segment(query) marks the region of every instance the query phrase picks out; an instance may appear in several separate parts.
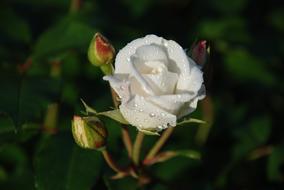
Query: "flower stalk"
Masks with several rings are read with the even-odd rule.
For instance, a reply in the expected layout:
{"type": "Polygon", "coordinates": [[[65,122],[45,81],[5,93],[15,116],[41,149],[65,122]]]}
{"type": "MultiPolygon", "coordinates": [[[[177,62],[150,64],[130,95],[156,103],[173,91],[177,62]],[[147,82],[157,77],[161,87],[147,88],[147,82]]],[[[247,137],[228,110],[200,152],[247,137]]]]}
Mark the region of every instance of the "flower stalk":
{"type": "Polygon", "coordinates": [[[121,168],[113,159],[110,153],[105,149],[101,151],[103,156],[105,160],[111,169],[112,168],[115,172],[120,173],[125,173],[126,171],[126,170],[121,168]]]}
{"type": "Polygon", "coordinates": [[[135,165],[139,165],[140,160],[140,156],[141,148],[144,137],[144,133],[143,133],[139,131],[137,134],[134,144],[132,154],[132,158],[135,165]]]}
{"type": "Polygon", "coordinates": [[[150,159],[151,159],[156,156],[156,155],[160,150],[166,142],[170,136],[173,132],[174,128],[173,127],[169,127],[171,128],[166,129],[163,133],[159,139],[152,148],[147,155],[144,161],[144,162],[150,159]]]}

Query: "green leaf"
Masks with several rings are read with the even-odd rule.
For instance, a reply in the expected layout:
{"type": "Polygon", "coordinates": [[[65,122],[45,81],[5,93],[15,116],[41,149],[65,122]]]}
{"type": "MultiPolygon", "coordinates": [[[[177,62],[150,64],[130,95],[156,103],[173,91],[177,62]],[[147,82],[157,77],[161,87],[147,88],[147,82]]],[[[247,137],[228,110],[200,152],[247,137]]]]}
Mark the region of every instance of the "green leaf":
{"type": "Polygon", "coordinates": [[[85,108],[87,114],[91,113],[97,115],[97,111],[92,108],[85,103],[83,99],[81,99],[81,101],[83,104],[85,108]]]}
{"type": "Polygon", "coordinates": [[[247,50],[243,49],[233,49],[235,50],[231,50],[226,54],[224,63],[228,70],[232,75],[234,77],[240,81],[247,83],[248,81],[252,80],[269,85],[273,84],[276,80],[272,73],[268,69],[267,65],[259,59],[248,52],[247,50]]]}
{"type": "Polygon", "coordinates": [[[117,109],[113,110],[104,112],[100,112],[96,114],[98,115],[102,115],[110,118],[116,121],[118,121],[118,122],[126,125],[129,124],[128,121],[127,122],[121,113],[119,109],[117,109]]]}
{"type": "Polygon", "coordinates": [[[53,101],[55,96],[59,94],[60,86],[60,81],[55,80],[48,78],[43,78],[31,77],[21,78],[16,76],[10,77],[0,76],[0,102],[1,106],[0,108],[0,112],[9,114],[13,120],[17,129],[19,129],[24,123],[41,120],[48,104],[53,101]]]}
{"type": "Polygon", "coordinates": [[[247,125],[240,129],[235,131],[235,135],[238,140],[233,149],[233,156],[234,160],[238,160],[243,158],[251,151],[255,148],[266,143],[270,135],[271,126],[271,122],[269,118],[264,116],[261,117],[253,118],[247,125]]]}
{"type": "Polygon", "coordinates": [[[148,130],[139,129],[140,131],[147,135],[150,135],[159,136],[161,135],[157,132],[152,131],[148,130]]]}
{"type": "Polygon", "coordinates": [[[284,162],[284,155],[283,146],[278,146],[280,147],[274,147],[271,154],[268,159],[267,169],[267,173],[269,180],[274,181],[279,181],[283,180],[284,174],[283,176],[283,172],[281,172],[281,166],[283,166],[284,162]]]}
{"type": "Polygon", "coordinates": [[[87,190],[91,189],[94,185],[100,173],[102,159],[100,153],[96,151],[82,149],[77,146],[74,142],[70,134],[59,134],[55,136],[51,136],[44,140],[35,158],[35,164],[36,186],[38,190],[50,190],[48,189],[57,190],[67,189],[70,190],[87,190]]]}
{"type": "Polygon", "coordinates": [[[107,190],[141,190],[138,185],[137,183],[137,179],[132,178],[128,177],[117,180],[110,179],[110,177],[108,176],[103,176],[103,178],[105,185],[107,188],[107,190]]]}
{"type": "Polygon", "coordinates": [[[89,106],[81,99],[82,102],[86,110],[87,115],[88,114],[91,113],[96,115],[98,116],[100,115],[108,117],[120,123],[127,125],[130,124],[125,119],[119,110],[119,109],[112,110],[103,112],[98,112],[89,106]]]}
{"type": "Polygon", "coordinates": [[[214,41],[219,42],[224,40],[229,41],[240,42],[245,43],[250,41],[251,39],[248,32],[246,30],[246,22],[247,21],[242,18],[236,17],[225,17],[221,19],[208,19],[201,22],[200,23],[198,27],[199,34],[202,38],[214,40],[214,41]]]}
{"type": "MultiPolygon", "coordinates": [[[[32,172],[32,170],[30,166],[29,159],[27,151],[22,148],[21,146],[17,145],[14,143],[9,144],[5,143],[7,144],[2,144],[0,148],[0,162],[1,166],[3,163],[3,168],[5,173],[3,177],[7,176],[6,177],[6,178],[2,183],[0,178],[0,189],[9,189],[13,190],[20,189],[27,189],[31,190],[35,189],[34,186],[34,176],[32,172]]],[[[0,165],[0,169],[1,171],[1,167],[0,165]]]]}
{"type": "Polygon", "coordinates": [[[13,122],[12,118],[11,118],[7,115],[8,114],[0,113],[0,138],[2,135],[6,135],[8,133],[14,133],[16,132],[16,128],[13,122]]]}
{"type": "Polygon", "coordinates": [[[63,51],[68,49],[75,48],[79,50],[87,50],[88,45],[92,38],[93,34],[95,30],[86,24],[71,17],[67,17],[41,35],[35,46],[34,52],[34,56],[38,58],[46,56],[50,56],[55,55],[63,51]]]}
{"type": "Polygon", "coordinates": [[[202,120],[194,118],[186,118],[188,119],[184,119],[183,121],[177,123],[177,127],[179,125],[182,125],[190,123],[207,124],[206,123],[206,122],[202,120]]]}
{"type": "Polygon", "coordinates": [[[17,41],[26,43],[30,42],[31,38],[31,32],[29,27],[26,21],[21,17],[16,14],[16,12],[8,7],[2,7],[1,5],[0,10],[0,35],[1,33],[10,38],[17,41]]]}

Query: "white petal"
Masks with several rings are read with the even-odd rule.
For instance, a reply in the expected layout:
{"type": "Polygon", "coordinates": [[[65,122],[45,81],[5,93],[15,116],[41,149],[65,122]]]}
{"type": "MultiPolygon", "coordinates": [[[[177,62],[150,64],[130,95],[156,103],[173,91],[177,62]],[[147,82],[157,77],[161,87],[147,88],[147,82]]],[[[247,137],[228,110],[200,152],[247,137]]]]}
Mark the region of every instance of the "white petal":
{"type": "Polygon", "coordinates": [[[176,124],[176,116],[165,111],[156,106],[149,102],[143,97],[139,96],[134,96],[136,97],[126,103],[121,104],[119,108],[121,112],[124,117],[131,125],[135,126],[139,129],[144,130],[155,131],[159,131],[166,128],[170,126],[175,126],[176,124]]]}
{"type": "Polygon", "coordinates": [[[191,82],[190,83],[188,90],[189,91],[194,93],[197,94],[197,93],[201,88],[203,81],[203,73],[199,68],[198,66],[194,65],[192,65],[192,67],[190,71],[189,79],[187,79],[191,82]]]}
{"type": "Polygon", "coordinates": [[[115,62],[115,73],[130,73],[130,69],[129,64],[131,62],[130,57],[136,53],[137,48],[146,45],[153,44],[162,45],[163,38],[159,37],[155,35],[148,35],[143,38],[141,38],[134,40],[126,45],[124,48],[119,51],[116,57],[115,62]]]}
{"type": "Polygon", "coordinates": [[[169,70],[172,70],[180,74],[176,89],[177,89],[176,93],[187,92],[192,92],[197,94],[197,92],[200,88],[203,82],[202,72],[193,60],[187,56],[183,49],[176,42],[172,41],[168,41],[168,50],[169,58],[174,61],[173,62],[172,64],[169,64],[169,70]]]}
{"type": "Polygon", "coordinates": [[[203,99],[206,95],[205,93],[206,93],[205,87],[203,84],[198,92],[197,96],[196,96],[190,101],[184,105],[177,115],[178,117],[179,118],[180,118],[189,114],[193,112],[197,107],[197,105],[198,101],[203,99]]]}
{"type": "Polygon", "coordinates": [[[137,47],[136,54],[136,55],[145,61],[158,61],[156,60],[163,61],[167,61],[167,55],[165,47],[161,45],[156,44],[152,44],[150,45],[145,45],[138,48],[137,47]]]}
{"type": "Polygon", "coordinates": [[[130,76],[135,78],[138,82],[143,90],[144,91],[149,95],[154,95],[154,91],[148,81],[146,80],[145,79],[140,73],[133,62],[130,62],[129,64],[130,72],[130,76]]]}
{"type": "Polygon", "coordinates": [[[160,73],[156,74],[144,74],[143,76],[148,83],[154,91],[155,93],[155,95],[172,94],[175,92],[176,85],[178,80],[178,75],[175,73],[169,72],[165,69],[163,69],[160,73]]]}
{"type": "Polygon", "coordinates": [[[187,91],[190,85],[189,77],[190,69],[190,63],[188,60],[187,56],[181,46],[175,42],[171,40],[170,39],[167,43],[168,54],[171,61],[173,62],[169,63],[169,71],[171,71],[179,74],[180,79],[178,80],[177,85],[177,89],[183,91],[187,91]]]}
{"type": "Polygon", "coordinates": [[[147,97],[147,100],[151,101],[153,103],[161,108],[161,109],[166,110],[166,111],[175,115],[178,113],[181,108],[185,103],[190,101],[193,97],[192,95],[187,93],[187,94],[170,95],[166,95],[158,96],[147,97]]]}
{"type": "Polygon", "coordinates": [[[128,80],[128,75],[116,74],[115,74],[111,76],[104,76],[103,79],[109,82],[111,86],[115,91],[121,99],[122,102],[125,102],[129,100],[131,95],[130,93],[130,89],[129,88],[130,84],[128,80]]]}

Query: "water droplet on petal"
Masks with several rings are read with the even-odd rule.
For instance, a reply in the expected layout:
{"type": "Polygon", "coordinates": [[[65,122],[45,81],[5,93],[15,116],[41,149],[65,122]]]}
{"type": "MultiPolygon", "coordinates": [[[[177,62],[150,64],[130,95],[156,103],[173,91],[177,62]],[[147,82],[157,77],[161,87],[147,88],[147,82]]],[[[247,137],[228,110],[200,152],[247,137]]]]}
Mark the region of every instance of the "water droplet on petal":
{"type": "Polygon", "coordinates": [[[155,117],[157,115],[154,113],[150,113],[149,116],[151,117],[155,117]]]}
{"type": "Polygon", "coordinates": [[[156,127],[160,130],[162,130],[164,128],[161,126],[156,127]]]}

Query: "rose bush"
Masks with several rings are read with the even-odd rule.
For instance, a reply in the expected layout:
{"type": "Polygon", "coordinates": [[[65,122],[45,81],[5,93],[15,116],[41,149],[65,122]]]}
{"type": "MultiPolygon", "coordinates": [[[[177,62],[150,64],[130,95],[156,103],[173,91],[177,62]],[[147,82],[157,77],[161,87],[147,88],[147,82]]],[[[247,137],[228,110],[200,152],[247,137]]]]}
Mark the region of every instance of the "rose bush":
{"type": "Polygon", "coordinates": [[[109,75],[104,77],[119,96],[121,101],[119,108],[125,119],[132,125],[136,127],[141,131],[155,132],[160,131],[166,128],[176,126],[178,119],[189,114],[196,109],[198,100],[205,98],[205,88],[203,84],[203,73],[197,64],[189,57],[186,54],[182,47],[174,41],[164,39],[154,35],[147,35],[146,37],[134,40],[128,44],[118,52],[115,61],[115,70],[113,75],[109,75]]]}

